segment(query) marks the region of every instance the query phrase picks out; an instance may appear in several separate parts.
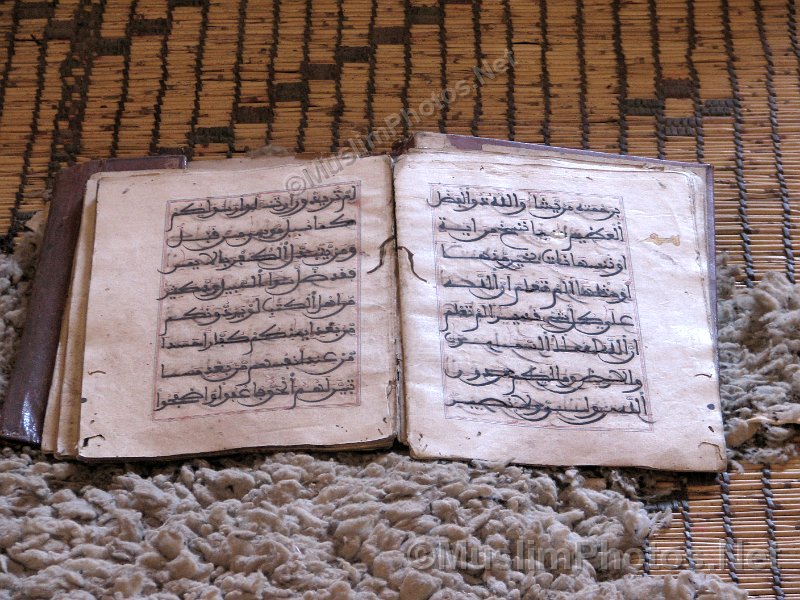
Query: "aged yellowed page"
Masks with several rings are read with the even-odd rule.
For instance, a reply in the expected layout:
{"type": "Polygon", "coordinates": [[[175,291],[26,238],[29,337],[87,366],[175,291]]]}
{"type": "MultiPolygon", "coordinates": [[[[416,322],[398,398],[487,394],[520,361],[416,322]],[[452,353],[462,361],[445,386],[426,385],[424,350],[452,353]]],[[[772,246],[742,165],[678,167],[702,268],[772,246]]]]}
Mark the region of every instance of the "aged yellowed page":
{"type": "Polygon", "coordinates": [[[400,270],[407,442],[416,456],[465,458],[557,465],[581,464],[635,466],[681,470],[719,470],[725,463],[715,352],[710,321],[705,183],[692,169],[595,163],[553,156],[541,158],[453,152],[420,152],[400,157],[394,171],[400,270]]]}
{"type": "MultiPolygon", "coordinates": [[[[73,458],[77,456],[80,415],[80,396],[82,384],[86,313],[93,252],[97,185],[100,178],[142,176],[142,171],[128,172],[102,172],[95,175],[87,182],[80,230],[73,263],[72,278],[58,350],[63,359],[63,368],[55,372],[49,402],[58,400],[59,413],[54,415],[58,420],[54,427],[57,439],[53,450],[58,457],[73,458]]],[[[189,164],[188,171],[248,170],[302,163],[292,156],[276,156],[253,159],[238,159],[199,161],[189,164]]],[[[154,175],[161,173],[170,174],[175,170],[154,170],[147,173],[154,175]]]]}
{"type": "Polygon", "coordinates": [[[49,453],[54,452],[57,444],[58,428],[61,406],[61,385],[64,373],[65,353],[65,341],[68,335],[68,325],[65,308],[65,313],[59,335],[59,339],[51,384],[48,395],[41,445],[42,452],[49,453]]]}
{"type": "Polygon", "coordinates": [[[302,165],[237,172],[149,174],[99,180],[95,240],[87,319],[79,449],[82,458],[167,456],[262,446],[328,446],[365,445],[393,438],[395,419],[395,362],[394,261],[389,251],[382,258],[381,247],[391,236],[391,169],[387,158],[366,159],[300,191],[295,184],[304,177],[302,165]]]}
{"type": "Polygon", "coordinates": [[[73,261],[72,280],[65,315],[68,335],[64,338],[63,329],[59,347],[64,349],[64,362],[60,393],[61,407],[55,452],[58,457],[69,458],[77,456],[77,449],[84,348],[86,315],[89,283],[91,272],[95,217],[95,204],[98,175],[87,181],[80,231],[73,261]]]}

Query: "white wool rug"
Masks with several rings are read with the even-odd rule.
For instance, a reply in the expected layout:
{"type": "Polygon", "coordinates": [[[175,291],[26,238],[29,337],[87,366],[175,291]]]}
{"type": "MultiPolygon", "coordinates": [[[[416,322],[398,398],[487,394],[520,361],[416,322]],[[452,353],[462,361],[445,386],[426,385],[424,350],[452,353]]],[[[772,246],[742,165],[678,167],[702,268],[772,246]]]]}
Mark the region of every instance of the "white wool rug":
{"type": "MultiPolygon", "coordinates": [[[[53,460],[27,448],[4,448],[0,454],[0,598],[128,598],[261,599],[265,598],[442,600],[451,598],[612,599],[746,598],[746,593],[715,577],[688,571],[665,577],[641,576],[639,564],[648,538],[670,515],[646,511],[636,472],[612,470],[540,469],[410,459],[401,448],[381,453],[255,453],[226,458],[184,460],[155,465],[84,465],[53,460]]],[[[753,290],[732,286],[732,269],[720,269],[720,339],[724,408],[732,459],[783,460],[795,454],[800,333],[800,289],[779,276],[768,277],[753,290]]],[[[0,393],[4,389],[24,316],[25,300],[40,236],[33,230],[19,240],[14,256],[0,256],[0,393]]]]}

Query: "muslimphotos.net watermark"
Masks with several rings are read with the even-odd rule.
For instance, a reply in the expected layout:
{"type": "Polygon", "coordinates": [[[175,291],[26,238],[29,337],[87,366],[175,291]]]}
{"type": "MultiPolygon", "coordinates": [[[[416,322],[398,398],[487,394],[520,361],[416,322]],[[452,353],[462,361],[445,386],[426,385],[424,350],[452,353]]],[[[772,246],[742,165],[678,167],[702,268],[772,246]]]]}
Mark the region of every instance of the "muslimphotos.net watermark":
{"type": "Polygon", "coordinates": [[[622,548],[611,546],[606,542],[566,544],[557,547],[537,545],[534,541],[519,539],[509,542],[501,549],[467,540],[450,541],[438,539],[423,538],[406,545],[404,552],[411,566],[420,570],[438,569],[448,571],[453,570],[484,571],[498,568],[526,572],[574,572],[582,570],[588,562],[594,570],[605,572],[640,572],[647,566],[666,570],[691,569],[714,572],[725,572],[734,569],[769,571],[774,561],[768,546],[744,542],[719,540],[717,544],[704,544],[702,551],[687,552],[685,548],[647,547],[622,548]]]}

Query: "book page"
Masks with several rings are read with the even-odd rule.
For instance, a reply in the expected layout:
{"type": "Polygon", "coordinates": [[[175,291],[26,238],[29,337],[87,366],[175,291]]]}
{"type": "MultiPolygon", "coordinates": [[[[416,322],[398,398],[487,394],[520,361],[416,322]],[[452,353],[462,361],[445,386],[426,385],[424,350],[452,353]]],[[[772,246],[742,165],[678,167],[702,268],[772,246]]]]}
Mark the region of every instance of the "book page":
{"type": "MultiPolygon", "coordinates": [[[[95,174],[87,183],[84,199],[80,230],[74,256],[70,289],[58,349],[59,355],[63,360],[63,366],[57,363],[48,403],[48,414],[53,413],[49,418],[59,421],[53,426],[57,440],[53,450],[57,457],[72,458],[77,456],[80,414],[80,396],[83,377],[83,362],[86,316],[94,240],[97,186],[100,178],[141,176],[143,172],[109,171],[95,174]],[[50,409],[51,402],[55,407],[57,401],[58,411],[50,409]]],[[[277,156],[252,159],[208,160],[190,163],[186,171],[200,172],[211,171],[251,170],[256,168],[285,166],[291,164],[309,164],[290,156],[277,156]]],[[[174,174],[175,170],[152,170],[148,174],[174,174]]]]}
{"type": "Polygon", "coordinates": [[[392,236],[390,162],[385,158],[366,159],[306,189],[291,193],[284,189],[292,177],[302,177],[304,165],[250,171],[148,175],[99,180],[96,229],[86,331],[79,452],[83,458],[169,456],[264,446],[360,446],[391,440],[395,425],[395,297],[393,256],[383,256],[381,246],[392,236]]]}
{"type": "Polygon", "coordinates": [[[66,317],[67,308],[65,309],[62,321],[51,383],[48,393],[48,396],[40,449],[45,453],[52,453],[56,451],[60,416],[61,412],[61,388],[64,374],[65,354],[65,341],[68,336],[68,321],[66,317]]]}
{"type": "Polygon", "coordinates": [[[60,382],[60,398],[61,406],[55,451],[56,456],[64,458],[76,458],[79,433],[80,404],[82,381],[86,315],[92,259],[92,247],[94,238],[97,180],[104,175],[99,174],[92,177],[87,183],[78,239],[73,260],[72,279],[64,317],[65,325],[59,345],[64,354],[64,364],[60,382]],[[69,333],[65,338],[64,330],[69,333]]]}
{"type": "Polygon", "coordinates": [[[706,183],[691,171],[666,167],[590,164],[555,157],[541,159],[427,152],[401,156],[395,170],[407,427],[405,436],[415,456],[454,457],[553,465],[588,464],[690,470],[717,470],[725,465],[715,353],[712,332],[705,223],[706,183]]]}

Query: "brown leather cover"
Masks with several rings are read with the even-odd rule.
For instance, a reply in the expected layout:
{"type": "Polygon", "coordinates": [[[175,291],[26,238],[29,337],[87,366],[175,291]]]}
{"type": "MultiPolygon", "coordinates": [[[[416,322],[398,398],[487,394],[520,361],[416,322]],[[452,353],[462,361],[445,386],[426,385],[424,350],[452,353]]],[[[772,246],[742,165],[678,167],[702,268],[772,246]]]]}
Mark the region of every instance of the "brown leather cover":
{"type": "Polygon", "coordinates": [[[62,170],[57,174],[41,251],[29,301],[26,321],[6,397],[0,415],[0,439],[40,446],[48,394],[58,345],[60,329],[68,291],[74,253],[80,226],[85,188],[89,178],[99,172],[187,168],[185,156],[154,156],[150,157],[96,160],[62,170]]]}

